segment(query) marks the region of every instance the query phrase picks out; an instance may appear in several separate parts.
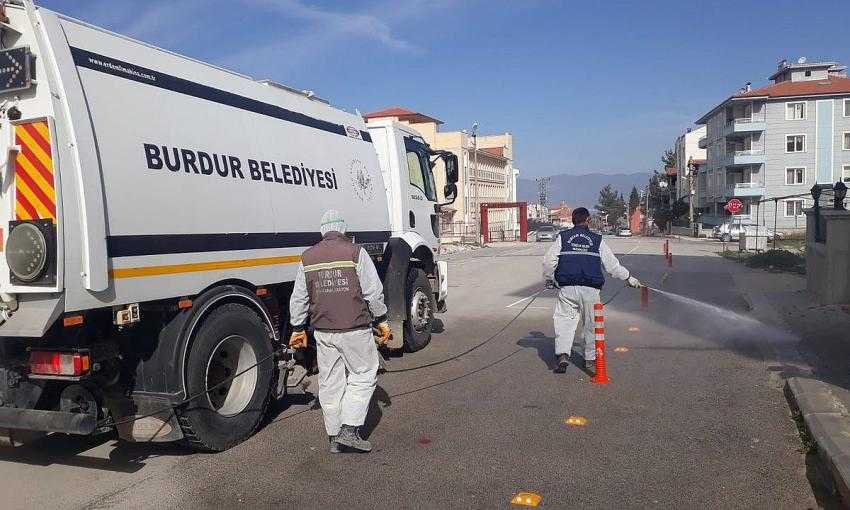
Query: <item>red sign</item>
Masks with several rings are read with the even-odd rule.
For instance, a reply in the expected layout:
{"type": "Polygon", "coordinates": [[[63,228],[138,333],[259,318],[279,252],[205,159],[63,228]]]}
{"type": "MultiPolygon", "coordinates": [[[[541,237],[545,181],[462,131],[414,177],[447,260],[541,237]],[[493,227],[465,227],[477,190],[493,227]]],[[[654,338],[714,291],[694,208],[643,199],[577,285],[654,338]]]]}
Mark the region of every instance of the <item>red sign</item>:
{"type": "Polygon", "coordinates": [[[740,213],[743,209],[743,205],[742,201],[736,198],[731,198],[725,207],[727,211],[734,215],[740,213]]]}

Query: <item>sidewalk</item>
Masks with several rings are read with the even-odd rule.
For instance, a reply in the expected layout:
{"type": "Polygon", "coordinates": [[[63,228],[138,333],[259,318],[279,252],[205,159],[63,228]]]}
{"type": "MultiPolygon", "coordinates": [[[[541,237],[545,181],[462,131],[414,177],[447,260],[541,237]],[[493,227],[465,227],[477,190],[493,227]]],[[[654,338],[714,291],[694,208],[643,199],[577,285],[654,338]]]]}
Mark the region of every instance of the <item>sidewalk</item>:
{"type": "Polygon", "coordinates": [[[819,305],[807,294],[805,277],[784,273],[771,273],[759,270],[734,272],[736,284],[749,298],[754,311],[762,321],[783,327],[799,339],[799,343],[785,342],[775,353],[778,363],[771,368],[784,383],[786,393],[793,410],[802,418],[810,435],[817,444],[817,453],[826,468],[831,472],[835,489],[840,493],[845,504],[850,503],[850,391],[850,305],[819,305]]]}

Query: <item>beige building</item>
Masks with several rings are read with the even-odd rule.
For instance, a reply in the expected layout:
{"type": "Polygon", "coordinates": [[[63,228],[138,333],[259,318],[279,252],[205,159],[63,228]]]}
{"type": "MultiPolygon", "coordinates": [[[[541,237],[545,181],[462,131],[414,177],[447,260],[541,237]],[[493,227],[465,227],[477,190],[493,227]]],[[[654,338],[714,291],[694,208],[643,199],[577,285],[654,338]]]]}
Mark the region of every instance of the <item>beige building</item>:
{"type": "MultiPolygon", "coordinates": [[[[365,114],[366,121],[391,118],[414,128],[433,149],[450,151],[458,156],[459,169],[458,195],[454,204],[445,208],[442,220],[444,237],[456,237],[462,235],[477,235],[479,205],[483,203],[512,202],[516,200],[516,182],[519,171],[513,167],[513,139],[510,133],[474,136],[464,131],[440,132],[439,127],[444,122],[431,116],[400,107],[392,107],[365,114]]],[[[518,213],[512,209],[494,209],[489,212],[490,231],[518,231],[518,213]]],[[[442,163],[438,162],[435,171],[435,180],[440,199],[445,200],[442,193],[445,183],[445,175],[442,168],[442,163]]],[[[498,233],[492,237],[499,239],[498,233]]]]}

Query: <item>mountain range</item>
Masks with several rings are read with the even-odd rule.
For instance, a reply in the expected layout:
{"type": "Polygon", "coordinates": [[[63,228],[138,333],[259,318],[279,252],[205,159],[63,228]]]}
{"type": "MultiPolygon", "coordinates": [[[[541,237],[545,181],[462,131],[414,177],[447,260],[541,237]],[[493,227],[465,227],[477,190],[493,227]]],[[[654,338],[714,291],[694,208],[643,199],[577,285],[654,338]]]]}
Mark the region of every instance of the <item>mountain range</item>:
{"type": "MultiPolygon", "coordinates": [[[[626,174],[612,174],[592,173],[577,175],[562,174],[551,176],[548,201],[550,206],[556,205],[563,201],[573,208],[583,206],[592,210],[598,199],[600,189],[609,184],[622,193],[626,202],[633,186],[639,190],[647,185],[651,175],[649,172],[639,172],[626,174]]],[[[517,192],[518,200],[536,203],[538,199],[538,187],[535,179],[524,179],[520,178],[517,182],[517,192]]]]}

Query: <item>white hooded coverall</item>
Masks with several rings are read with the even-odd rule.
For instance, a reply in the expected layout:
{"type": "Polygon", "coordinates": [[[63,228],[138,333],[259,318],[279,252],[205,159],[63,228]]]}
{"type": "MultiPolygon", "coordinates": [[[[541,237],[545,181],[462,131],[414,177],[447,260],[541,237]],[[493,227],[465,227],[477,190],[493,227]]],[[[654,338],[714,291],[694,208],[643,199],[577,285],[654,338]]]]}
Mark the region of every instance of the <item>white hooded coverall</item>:
{"type": "MultiPolygon", "coordinates": [[[[585,360],[590,361],[596,358],[594,325],[593,318],[594,314],[593,305],[600,302],[600,290],[592,287],[582,286],[566,286],[559,289],[554,311],[555,347],[555,355],[570,354],[578,324],[582,321],[585,346],[585,360]]],[[[628,279],[630,275],[629,271],[620,264],[610,247],[602,239],[599,249],[601,263],[605,271],[613,277],[624,281],[628,279]]],[[[544,257],[543,266],[543,276],[546,281],[555,281],[554,275],[559,261],[559,256],[562,250],[561,237],[557,236],[544,257]]]]}
{"type": "MultiPolygon", "coordinates": [[[[342,425],[360,426],[364,424],[370,401],[376,385],[377,371],[379,367],[379,356],[371,327],[348,331],[314,331],[317,347],[317,359],[319,371],[319,401],[322,408],[326,430],[329,436],[337,436],[342,425]]],[[[374,318],[386,315],[387,311],[383,295],[383,287],[373,262],[365,250],[361,247],[356,270],[363,296],[374,318]]],[[[309,301],[303,264],[299,264],[290,305],[291,321],[293,325],[306,323],[309,301]]]]}

